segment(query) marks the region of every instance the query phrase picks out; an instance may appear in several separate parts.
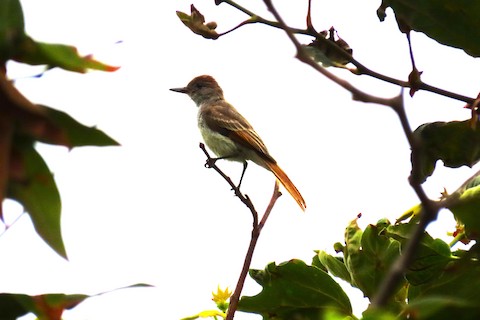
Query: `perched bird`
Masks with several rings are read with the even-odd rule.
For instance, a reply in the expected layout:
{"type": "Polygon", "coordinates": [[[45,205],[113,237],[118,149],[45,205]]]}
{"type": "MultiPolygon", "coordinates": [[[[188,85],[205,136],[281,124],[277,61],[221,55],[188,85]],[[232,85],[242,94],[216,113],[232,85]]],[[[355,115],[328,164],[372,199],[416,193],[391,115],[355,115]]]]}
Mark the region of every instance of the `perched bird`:
{"type": "Polygon", "coordinates": [[[247,120],[229,103],[224,98],[223,91],[214,78],[208,75],[203,75],[194,78],[186,87],[169,89],[173,91],[187,94],[198,106],[198,126],[202,136],[206,144],[218,157],[217,159],[224,159],[241,162],[243,163],[243,169],[239,184],[240,186],[249,160],[266,169],[271,171],[296,201],[302,210],[305,210],[306,206],[304,199],[298,190],[286,174],[278,165],[275,159],[269,153],[264,143],[247,120]]]}

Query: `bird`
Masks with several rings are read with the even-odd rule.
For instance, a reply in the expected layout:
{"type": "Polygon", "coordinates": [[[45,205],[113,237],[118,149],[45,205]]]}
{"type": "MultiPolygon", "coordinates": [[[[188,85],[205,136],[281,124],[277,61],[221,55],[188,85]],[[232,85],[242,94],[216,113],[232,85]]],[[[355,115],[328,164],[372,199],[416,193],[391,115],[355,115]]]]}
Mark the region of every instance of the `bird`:
{"type": "Polygon", "coordinates": [[[224,98],[223,90],[212,76],[208,75],[202,75],[196,77],[188,83],[187,87],[175,88],[169,89],[172,91],[186,94],[194,101],[198,108],[197,120],[200,132],[205,143],[211,151],[213,151],[218,158],[214,160],[224,159],[243,163],[243,169],[238,188],[239,188],[248,165],[247,161],[251,161],[256,164],[272,172],[297,203],[304,212],[306,208],[306,204],[304,199],[296,187],[287,175],[279,166],[274,158],[270,155],[265,144],[249,122],[228,102],[224,98]]]}

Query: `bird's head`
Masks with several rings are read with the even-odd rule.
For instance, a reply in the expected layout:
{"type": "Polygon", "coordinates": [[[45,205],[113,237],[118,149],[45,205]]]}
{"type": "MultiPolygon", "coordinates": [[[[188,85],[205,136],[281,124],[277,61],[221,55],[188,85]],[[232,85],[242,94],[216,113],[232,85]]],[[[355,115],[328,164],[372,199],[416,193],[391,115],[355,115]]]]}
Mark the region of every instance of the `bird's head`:
{"type": "Polygon", "coordinates": [[[169,90],[182,93],[189,95],[192,100],[198,105],[199,105],[208,101],[213,101],[223,99],[223,92],[219,85],[213,77],[208,75],[203,75],[197,77],[190,81],[186,87],[178,88],[173,88],[169,90]]]}

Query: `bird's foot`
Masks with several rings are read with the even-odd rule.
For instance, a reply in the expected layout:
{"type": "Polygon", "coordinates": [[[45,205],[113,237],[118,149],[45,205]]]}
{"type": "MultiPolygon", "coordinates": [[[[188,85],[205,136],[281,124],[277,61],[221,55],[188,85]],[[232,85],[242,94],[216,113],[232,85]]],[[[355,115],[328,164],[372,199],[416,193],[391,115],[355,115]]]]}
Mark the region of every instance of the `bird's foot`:
{"type": "Polygon", "coordinates": [[[207,168],[212,168],[215,164],[218,159],[219,161],[219,158],[208,158],[206,161],[206,162],[204,166],[207,168]]]}

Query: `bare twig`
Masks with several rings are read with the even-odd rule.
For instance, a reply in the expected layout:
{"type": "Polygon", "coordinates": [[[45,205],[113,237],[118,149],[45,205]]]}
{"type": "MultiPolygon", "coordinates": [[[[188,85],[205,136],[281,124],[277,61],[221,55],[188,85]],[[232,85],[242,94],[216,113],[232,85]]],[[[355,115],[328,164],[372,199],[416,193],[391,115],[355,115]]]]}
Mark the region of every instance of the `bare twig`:
{"type": "MultiPolygon", "coordinates": [[[[365,75],[405,88],[411,88],[411,84],[407,81],[400,80],[380,73],[368,68],[354,58],[350,54],[340,47],[333,41],[330,41],[316,31],[311,24],[311,17],[307,16],[307,29],[294,28],[288,27],[288,28],[292,34],[301,34],[313,37],[323,45],[327,46],[329,50],[331,50],[337,55],[350,61],[357,69],[351,72],[360,75],[365,75]]],[[[284,29],[277,19],[277,21],[268,20],[261,17],[241,6],[232,0],[217,0],[216,4],[225,3],[252,17],[231,30],[222,33],[222,35],[226,34],[244,25],[258,22],[275,28],[284,29]]],[[[457,100],[472,104],[475,99],[471,97],[466,96],[439,88],[420,81],[415,84],[416,85],[415,90],[421,90],[430,92],[457,100]]],[[[311,8],[309,3],[309,13],[311,8]]]]}
{"type": "Polygon", "coordinates": [[[256,245],[262,229],[266,222],[275,204],[277,199],[281,196],[281,192],[279,190],[279,185],[277,180],[275,181],[274,190],[270,201],[259,223],[258,214],[253,204],[248,196],[241,193],[240,190],[232,181],[216,164],[216,159],[211,157],[206,149],[204,144],[200,143],[199,147],[207,157],[207,161],[205,165],[208,168],[212,168],[224,178],[234,191],[236,196],[250,209],[253,219],[253,225],[250,243],[247,251],[242,269],[234,292],[230,298],[230,301],[226,320],[232,320],[237,309],[240,297],[251,263],[256,245]]]}
{"type": "Polygon", "coordinates": [[[281,195],[279,191],[279,185],[276,179],[273,193],[269,204],[262,218],[260,223],[253,226],[251,237],[250,244],[246,254],[243,267],[234,292],[230,298],[230,302],[227,315],[226,320],[232,320],[237,309],[241,293],[243,289],[244,284],[250,268],[251,262],[256,245],[262,229],[267,220],[270,213],[276,201],[281,195]]]}
{"type": "Polygon", "coordinates": [[[321,66],[312,59],[305,51],[301,44],[296,38],[292,29],[287,26],[283,19],[276,10],[270,0],[264,0],[264,2],[282,27],[285,32],[297,49],[296,58],[310,66],[332,81],[338,84],[338,85],[351,92],[353,100],[371,103],[375,103],[390,106],[392,105],[392,99],[374,96],[360,90],[342,78],[338,77],[321,66]]]}
{"type": "Polygon", "coordinates": [[[243,195],[240,190],[232,181],[216,164],[216,159],[211,157],[206,149],[204,144],[200,143],[199,147],[204,153],[207,157],[207,161],[205,165],[207,168],[211,168],[218,172],[227,182],[232,188],[235,194],[250,210],[255,219],[258,219],[258,214],[255,208],[248,195],[243,195]]]}

